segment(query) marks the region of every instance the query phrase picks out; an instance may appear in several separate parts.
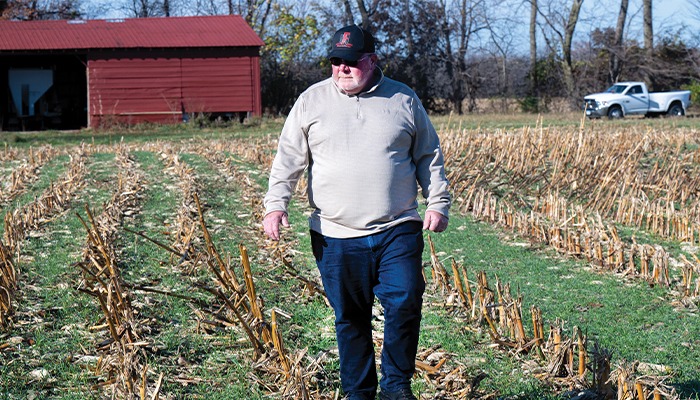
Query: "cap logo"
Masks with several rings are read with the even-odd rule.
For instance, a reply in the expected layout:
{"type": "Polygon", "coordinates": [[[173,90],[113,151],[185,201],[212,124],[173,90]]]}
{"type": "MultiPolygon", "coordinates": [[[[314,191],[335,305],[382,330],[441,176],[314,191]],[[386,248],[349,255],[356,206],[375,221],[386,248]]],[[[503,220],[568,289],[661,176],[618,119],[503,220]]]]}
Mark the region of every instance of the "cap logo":
{"type": "Polygon", "coordinates": [[[353,45],[350,41],[351,32],[344,32],[342,37],[340,41],[336,43],[336,47],[351,48],[353,47],[353,45]]]}

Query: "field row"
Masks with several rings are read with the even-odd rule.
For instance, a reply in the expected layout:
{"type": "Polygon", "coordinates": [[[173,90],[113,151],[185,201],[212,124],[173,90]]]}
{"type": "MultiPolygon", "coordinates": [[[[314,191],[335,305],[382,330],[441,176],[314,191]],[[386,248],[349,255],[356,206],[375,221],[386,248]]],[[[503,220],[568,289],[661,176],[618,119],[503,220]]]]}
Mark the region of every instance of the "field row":
{"type": "MultiPolygon", "coordinates": [[[[12,332],[21,332],[16,336],[4,335],[12,350],[4,349],[12,367],[4,373],[3,380],[28,376],[31,389],[65,399],[67,386],[92,396],[100,386],[119,394],[159,394],[161,398],[204,397],[213,391],[222,396],[261,396],[266,392],[283,398],[334,398],[337,393],[337,372],[332,351],[332,322],[312,263],[305,254],[307,236],[290,237],[275,248],[262,238],[259,225],[264,179],[275,144],[267,139],[253,142],[155,143],[143,145],[72,148],[67,153],[58,152],[33,170],[40,173],[7,198],[18,205],[4,224],[15,244],[7,254],[25,254],[12,264],[17,281],[12,332]],[[38,336],[29,320],[43,314],[42,329],[53,331],[48,337],[63,344],[71,359],[48,368],[40,359],[57,350],[35,353],[40,346],[26,338],[38,336]],[[55,284],[71,294],[72,305],[33,308],[35,295],[29,288],[55,284]],[[70,202],[44,201],[42,193],[71,193],[70,202]],[[65,171],[52,187],[40,178],[50,171],[65,171]],[[38,256],[62,272],[42,272],[38,256]],[[71,324],[61,320],[77,308],[83,308],[71,324]],[[252,253],[250,273],[246,273],[244,252],[252,253]],[[98,205],[90,217],[81,205],[98,205]],[[66,258],[55,256],[60,250],[73,253],[66,258]],[[218,248],[240,249],[235,256],[218,248]],[[65,381],[61,383],[56,371],[63,369],[65,381]],[[61,247],[57,236],[68,236],[61,247]],[[34,197],[40,206],[31,211],[34,197]],[[226,379],[238,382],[227,388],[226,379]],[[76,183],[69,191],[62,185],[76,183]]],[[[485,278],[467,277],[458,263],[451,276],[439,266],[445,257],[433,252],[427,316],[431,323],[446,324],[459,317],[460,337],[473,329],[518,357],[530,352],[546,367],[535,374],[560,388],[592,378],[592,360],[586,354],[580,329],[568,343],[559,324],[547,334],[540,310],[532,309],[534,330],[523,328],[522,304],[499,283],[492,289],[485,278]],[[475,294],[470,301],[465,288],[473,288],[475,294]]],[[[426,398],[487,397],[495,392],[486,381],[480,388],[477,371],[463,361],[470,356],[443,350],[438,337],[422,341],[419,388],[426,398]]],[[[512,201],[514,211],[522,208],[514,199],[533,201],[532,192],[499,191],[503,187],[531,188],[539,182],[518,183],[516,179],[507,180],[495,171],[482,180],[458,172],[466,149],[455,153],[460,136],[443,139],[450,158],[450,174],[462,211],[474,211],[476,188],[458,189],[463,182],[475,182],[474,187],[500,193],[493,201],[512,201]]],[[[641,381],[639,390],[651,397],[655,389],[673,399],[675,395],[664,379],[641,381]]],[[[295,208],[296,225],[303,232],[303,209],[295,208]]],[[[506,168],[503,173],[516,177],[535,169],[519,167],[518,173],[506,168]]],[[[636,383],[632,373],[618,381],[636,383]]],[[[682,203],[692,205],[697,196],[692,194],[682,203]]],[[[13,390],[17,397],[26,392],[13,390]]]]}
{"type": "Polygon", "coordinates": [[[453,133],[444,140],[448,158],[452,160],[450,176],[455,186],[456,204],[462,212],[469,212],[477,218],[505,227],[533,240],[550,246],[562,253],[587,260],[599,268],[668,287],[674,293],[678,306],[696,309],[700,301],[700,261],[697,255],[700,242],[700,133],[694,130],[640,131],[634,127],[612,132],[583,127],[579,129],[524,129],[517,132],[487,133],[476,130],[453,133]]]}
{"type": "MultiPolygon", "coordinates": [[[[116,353],[108,351],[118,341],[115,339],[129,338],[128,346],[122,346],[122,350],[127,349],[138,349],[136,338],[140,337],[142,329],[150,330],[149,325],[139,318],[135,319],[128,316],[150,314],[142,308],[150,302],[144,301],[142,295],[129,294],[122,296],[117,294],[124,293],[119,288],[123,282],[119,275],[117,266],[137,267],[120,260],[124,253],[129,254],[123,247],[123,243],[113,248],[108,244],[114,243],[117,237],[127,235],[122,231],[121,220],[126,216],[132,220],[141,218],[138,203],[144,200],[140,192],[147,192],[143,181],[123,167],[124,160],[131,159],[122,153],[122,149],[116,148],[114,153],[102,153],[95,151],[90,155],[90,172],[86,174],[84,179],[59,179],[59,183],[44,189],[44,193],[62,193],[66,191],[66,182],[81,181],[84,185],[83,190],[75,190],[71,206],[74,211],[80,211],[79,204],[95,197],[95,192],[100,192],[103,201],[102,212],[94,216],[88,214],[82,221],[86,228],[91,225],[87,235],[87,240],[75,240],[78,236],[86,237],[86,230],[81,233],[75,230],[75,223],[70,231],[72,252],[83,252],[82,262],[68,262],[62,267],[72,264],[75,273],[83,272],[83,280],[76,282],[73,274],[64,275],[63,279],[68,278],[67,282],[59,283],[65,289],[74,286],[83,293],[88,293],[100,301],[90,307],[95,311],[103,311],[105,315],[98,323],[88,326],[86,321],[95,321],[85,315],[79,324],[82,328],[81,335],[92,338],[98,345],[96,350],[102,352],[100,359],[89,348],[78,346],[66,349],[72,354],[71,358],[81,363],[87,360],[99,360],[96,365],[91,365],[89,369],[91,373],[78,379],[97,380],[83,389],[88,390],[96,385],[111,385],[112,390],[123,390],[129,386],[135,390],[140,387],[127,380],[117,381],[119,377],[133,377],[134,373],[143,374],[143,380],[148,369],[140,369],[147,362],[135,360],[136,355],[145,353],[142,351],[116,356],[116,361],[103,355],[116,353]],[[97,163],[92,162],[99,158],[111,158],[110,163],[116,162],[116,166],[108,167],[103,171],[107,176],[99,178],[92,172],[97,163]],[[119,371],[119,368],[109,368],[109,365],[131,365],[128,370],[119,371]],[[113,336],[110,340],[99,339],[99,336],[108,332],[113,336]],[[87,242],[86,247],[81,250],[75,243],[87,242]],[[90,269],[99,265],[111,267],[108,269],[100,268],[96,271],[90,269]],[[125,304],[140,304],[134,311],[125,304]],[[125,358],[133,360],[129,363],[124,363],[125,358]],[[108,277],[101,276],[108,271],[108,277]],[[96,374],[99,369],[104,374],[96,374]],[[114,305],[107,300],[116,301],[114,305]],[[90,379],[93,372],[96,376],[90,379]]],[[[35,216],[27,220],[41,221],[39,225],[30,227],[17,236],[22,238],[19,242],[26,238],[31,242],[33,237],[41,237],[45,240],[47,235],[41,233],[41,229],[48,228],[58,220],[70,221],[70,217],[60,213],[71,209],[54,210],[45,206],[52,203],[42,200],[51,197],[42,195],[36,201],[46,213],[40,214],[25,211],[34,208],[25,205],[17,209],[16,213],[35,216]]],[[[31,291],[27,291],[26,287],[33,287],[31,265],[27,266],[19,261],[19,281],[16,286],[22,293],[16,297],[18,305],[14,323],[16,329],[31,325],[26,319],[33,317],[30,305],[31,291]]],[[[6,232],[20,232],[19,226],[25,226],[11,221],[6,221],[6,232]]],[[[164,171],[168,174],[169,168],[161,167],[159,172],[150,171],[148,180],[158,178],[164,171]]],[[[51,262],[58,261],[56,254],[41,254],[51,262]]],[[[175,226],[177,217],[172,221],[167,221],[171,218],[164,215],[165,221],[161,220],[164,224],[175,226]]],[[[18,345],[27,344],[23,339],[19,341],[16,337],[8,343],[18,345]]],[[[166,237],[179,237],[179,232],[168,232],[166,237]]],[[[149,339],[145,341],[151,346],[156,346],[157,340],[149,339]]],[[[30,372],[44,375],[45,369],[41,368],[30,372]]],[[[30,250],[24,255],[25,261],[33,246],[29,244],[24,246],[30,250]]],[[[156,259],[167,260],[167,256],[153,254],[156,259]]],[[[16,367],[21,367],[21,364],[32,365],[17,359],[16,367]]],[[[57,252],[66,249],[62,248],[52,248],[47,250],[57,252]]],[[[173,193],[168,191],[163,193],[167,197],[173,197],[173,193]]],[[[153,153],[143,153],[141,154],[153,158],[153,153]]],[[[151,201],[161,201],[166,199],[151,199],[151,201]]],[[[80,304],[87,305],[81,297],[80,304]]],[[[173,210],[178,207],[172,202],[173,210]]],[[[13,351],[19,351],[15,345],[13,351]]],[[[151,352],[158,351],[150,347],[151,352]]],[[[152,353],[144,358],[152,357],[152,353]]],[[[149,386],[147,390],[155,390],[149,386]]],[[[168,159],[163,152],[163,158],[168,159]]],[[[157,330],[164,330],[162,326],[157,330]]],[[[69,382],[63,384],[74,385],[69,382]]],[[[28,344],[35,345],[34,341],[28,344]]],[[[70,305],[73,310],[75,305],[70,305]]],[[[77,329],[70,333],[76,333],[77,329]]]]}

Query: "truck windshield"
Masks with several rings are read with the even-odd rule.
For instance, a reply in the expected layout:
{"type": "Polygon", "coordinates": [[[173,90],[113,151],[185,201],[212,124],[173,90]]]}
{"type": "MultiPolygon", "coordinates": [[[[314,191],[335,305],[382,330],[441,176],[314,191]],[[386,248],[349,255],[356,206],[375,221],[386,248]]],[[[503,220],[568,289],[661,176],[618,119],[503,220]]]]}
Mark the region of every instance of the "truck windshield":
{"type": "Polygon", "coordinates": [[[614,93],[618,94],[624,92],[624,90],[628,87],[625,85],[621,85],[617,84],[612,86],[605,91],[607,93],[614,93]]]}

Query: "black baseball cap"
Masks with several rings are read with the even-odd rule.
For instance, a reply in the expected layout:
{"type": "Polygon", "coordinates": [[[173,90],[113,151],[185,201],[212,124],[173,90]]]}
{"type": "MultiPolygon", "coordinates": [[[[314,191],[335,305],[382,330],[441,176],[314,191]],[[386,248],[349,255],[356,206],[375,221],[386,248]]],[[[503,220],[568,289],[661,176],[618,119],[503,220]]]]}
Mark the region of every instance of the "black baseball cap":
{"type": "Polygon", "coordinates": [[[336,31],[331,42],[331,49],[328,58],[339,58],[351,61],[357,61],[363,54],[375,52],[375,40],[371,33],[356,25],[349,25],[336,31]]]}

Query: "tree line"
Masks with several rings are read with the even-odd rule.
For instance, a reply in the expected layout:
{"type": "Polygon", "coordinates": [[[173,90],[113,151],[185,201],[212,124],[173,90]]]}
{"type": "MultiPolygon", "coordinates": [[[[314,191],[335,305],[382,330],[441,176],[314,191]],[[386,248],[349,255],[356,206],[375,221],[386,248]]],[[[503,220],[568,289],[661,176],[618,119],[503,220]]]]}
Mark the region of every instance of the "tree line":
{"type": "MultiPolygon", "coordinates": [[[[1,18],[16,20],[167,17],[171,16],[237,14],[242,16],[266,43],[261,52],[262,99],[265,111],[270,114],[286,114],[298,94],[311,84],[328,76],[330,69],[326,56],[331,35],[339,27],[354,23],[372,31],[378,39],[378,52],[385,74],[410,85],[433,113],[461,113],[480,112],[479,99],[491,99],[496,111],[546,112],[554,106],[572,109],[580,108],[583,96],[624,80],[645,81],[653,91],[691,89],[694,95],[700,94],[700,39],[682,25],[668,27],[655,33],[652,0],[642,0],[641,6],[626,0],[617,0],[615,7],[601,7],[597,0],[343,0],[339,1],[317,0],[118,0],[110,2],[82,0],[0,0],[1,18]],[[590,23],[603,17],[615,24],[590,23]],[[589,28],[588,32],[578,31],[583,21],[589,28]],[[583,2],[588,2],[594,11],[585,11],[583,2]]],[[[700,21],[700,0],[688,0],[689,8],[700,21]]]]}

